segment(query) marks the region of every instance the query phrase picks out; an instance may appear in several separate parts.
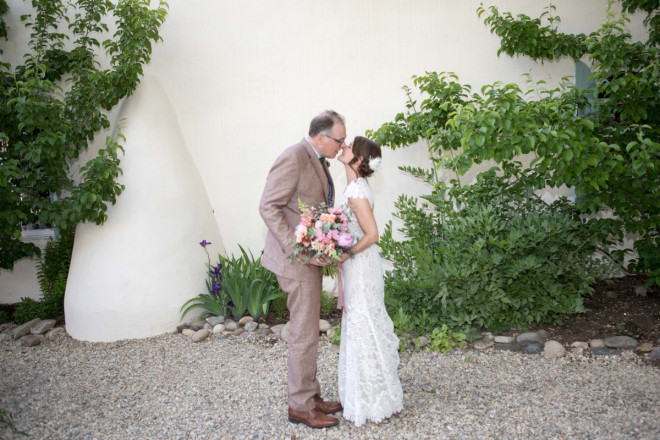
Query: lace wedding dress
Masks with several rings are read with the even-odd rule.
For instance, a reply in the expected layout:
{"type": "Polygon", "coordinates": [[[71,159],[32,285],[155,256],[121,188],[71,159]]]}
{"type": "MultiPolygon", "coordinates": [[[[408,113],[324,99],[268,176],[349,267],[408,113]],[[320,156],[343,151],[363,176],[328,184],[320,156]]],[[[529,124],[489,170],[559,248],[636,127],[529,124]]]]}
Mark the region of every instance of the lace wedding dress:
{"type": "MultiPolygon", "coordinates": [[[[338,394],[343,407],[343,417],[361,427],[367,419],[377,423],[402,410],[403,393],[397,371],[399,363],[398,349],[399,341],[394,333],[393,324],[385,309],[384,300],[384,285],[382,264],[378,246],[373,245],[342,264],[344,273],[344,306],[341,325],[341,337],[338,378],[338,394]]],[[[355,238],[354,243],[362,237],[363,233],[354,214],[348,204],[348,198],[367,198],[373,210],[374,198],[366,179],[358,178],[347,186],[341,202],[349,222],[349,233],[355,238]]]]}

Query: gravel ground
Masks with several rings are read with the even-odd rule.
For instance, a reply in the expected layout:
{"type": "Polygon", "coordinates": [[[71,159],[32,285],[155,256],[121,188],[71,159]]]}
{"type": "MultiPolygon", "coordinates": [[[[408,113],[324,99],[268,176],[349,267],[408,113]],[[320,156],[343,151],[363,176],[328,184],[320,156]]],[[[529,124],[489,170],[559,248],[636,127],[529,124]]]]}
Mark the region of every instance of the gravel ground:
{"type": "MultiPolygon", "coordinates": [[[[26,434],[16,434],[0,423],[0,435],[8,439],[448,439],[657,439],[660,435],[660,369],[644,364],[632,353],[611,357],[579,357],[572,354],[560,359],[547,359],[540,355],[524,355],[501,351],[455,353],[448,355],[432,353],[406,353],[401,356],[400,374],[404,391],[404,410],[401,415],[377,425],[370,422],[359,428],[341,419],[340,426],[320,431],[289,423],[286,417],[286,345],[279,341],[271,345],[263,339],[248,340],[212,337],[196,345],[180,335],[169,334],[153,338],[109,343],[77,342],[66,335],[33,348],[23,348],[16,342],[0,343],[0,409],[12,414],[14,427],[26,434]]],[[[336,400],[338,347],[322,339],[320,347],[319,375],[326,398],[336,400]]]]}

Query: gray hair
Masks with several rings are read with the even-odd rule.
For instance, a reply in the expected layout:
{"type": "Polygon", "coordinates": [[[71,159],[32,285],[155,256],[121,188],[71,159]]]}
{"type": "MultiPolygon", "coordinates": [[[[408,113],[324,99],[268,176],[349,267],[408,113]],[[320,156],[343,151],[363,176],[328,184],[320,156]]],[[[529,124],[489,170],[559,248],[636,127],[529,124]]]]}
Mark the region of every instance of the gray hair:
{"type": "Polygon", "coordinates": [[[328,131],[332,129],[335,123],[340,123],[345,125],[345,121],[343,117],[335,111],[331,110],[326,110],[318,115],[311,121],[308,135],[312,138],[321,133],[328,131]]]}

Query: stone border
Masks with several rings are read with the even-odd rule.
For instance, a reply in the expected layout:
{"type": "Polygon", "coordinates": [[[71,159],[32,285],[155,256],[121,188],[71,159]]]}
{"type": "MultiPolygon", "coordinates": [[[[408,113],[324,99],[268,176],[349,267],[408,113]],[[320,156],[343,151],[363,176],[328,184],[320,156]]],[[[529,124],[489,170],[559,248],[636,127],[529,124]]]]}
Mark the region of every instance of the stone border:
{"type": "MultiPolygon", "coordinates": [[[[587,342],[577,341],[566,347],[557,341],[547,339],[549,335],[545,330],[526,332],[513,336],[494,336],[489,332],[482,333],[482,338],[474,341],[471,348],[480,353],[492,350],[505,350],[529,355],[542,354],[548,358],[562,358],[569,352],[579,355],[608,356],[617,356],[629,350],[649,360],[660,360],[660,337],[655,344],[649,341],[640,343],[635,339],[625,335],[615,336],[604,339],[593,339],[587,342]]],[[[193,343],[199,343],[213,335],[218,338],[237,337],[244,339],[261,336],[273,342],[280,340],[287,342],[289,334],[289,323],[272,326],[262,323],[258,323],[248,316],[241,318],[238,322],[221,316],[213,316],[205,319],[180,324],[174,332],[190,338],[193,343]]],[[[21,325],[10,323],[0,324],[0,341],[8,341],[19,340],[24,347],[32,347],[54,339],[65,332],[64,327],[55,327],[56,319],[41,320],[37,318],[21,325]]],[[[429,338],[423,336],[412,341],[404,336],[408,351],[412,351],[426,349],[429,338]]],[[[321,319],[319,323],[320,334],[329,339],[334,338],[334,329],[328,321],[321,319]]],[[[470,344],[464,342],[460,350],[470,349],[470,344]]]]}

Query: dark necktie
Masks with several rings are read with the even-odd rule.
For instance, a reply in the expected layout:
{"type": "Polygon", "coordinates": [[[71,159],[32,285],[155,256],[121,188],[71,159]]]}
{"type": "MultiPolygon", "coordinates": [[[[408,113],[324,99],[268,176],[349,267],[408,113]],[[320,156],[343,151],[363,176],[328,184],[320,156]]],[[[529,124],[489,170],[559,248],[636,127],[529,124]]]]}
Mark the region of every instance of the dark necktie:
{"type": "Polygon", "coordinates": [[[329,191],[327,205],[329,207],[331,207],[333,193],[333,189],[332,185],[328,171],[326,167],[326,158],[324,157],[320,157],[319,159],[326,174],[328,185],[329,191]]]}

